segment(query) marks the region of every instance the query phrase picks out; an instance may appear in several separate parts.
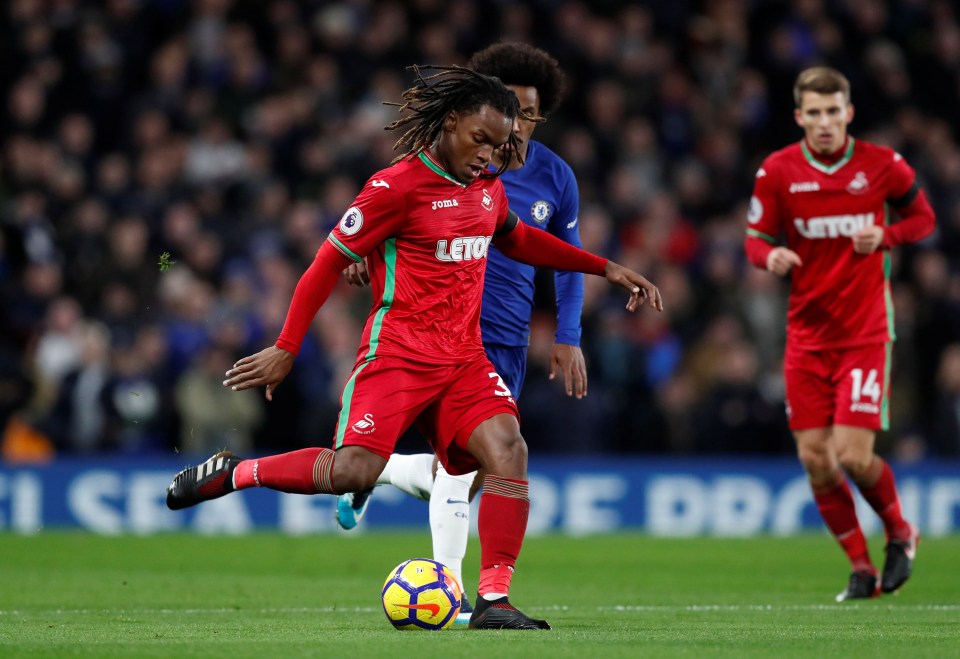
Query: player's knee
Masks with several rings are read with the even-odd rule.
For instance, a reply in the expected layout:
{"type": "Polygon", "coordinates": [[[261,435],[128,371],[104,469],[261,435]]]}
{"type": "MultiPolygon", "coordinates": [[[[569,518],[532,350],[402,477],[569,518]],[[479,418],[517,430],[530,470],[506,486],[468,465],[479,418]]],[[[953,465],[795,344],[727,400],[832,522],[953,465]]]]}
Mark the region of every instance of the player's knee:
{"type": "Polygon", "coordinates": [[[522,436],[518,433],[504,433],[491,442],[489,454],[491,459],[487,469],[498,472],[507,467],[522,467],[525,471],[528,451],[527,446],[522,436]]]}
{"type": "Polygon", "coordinates": [[[867,472],[871,464],[873,456],[872,452],[864,452],[848,451],[841,454],[839,457],[840,466],[850,477],[856,481],[867,472]]]}
{"type": "Polygon", "coordinates": [[[812,479],[817,480],[825,478],[835,473],[837,469],[836,463],[825,447],[806,445],[798,446],[798,456],[805,470],[812,479]]]}
{"type": "Polygon", "coordinates": [[[338,451],[333,465],[332,476],[333,486],[337,493],[355,492],[365,490],[373,487],[385,464],[386,460],[370,452],[360,449],[343,449],[338,451]]]}
{"type": "Polygon", "coordinates": [[[519,461],[526,464],[528,449],[524,439],[519,433],[510,433],[502,442],[504,456],[508,461],[513,462],[519,461]]]}

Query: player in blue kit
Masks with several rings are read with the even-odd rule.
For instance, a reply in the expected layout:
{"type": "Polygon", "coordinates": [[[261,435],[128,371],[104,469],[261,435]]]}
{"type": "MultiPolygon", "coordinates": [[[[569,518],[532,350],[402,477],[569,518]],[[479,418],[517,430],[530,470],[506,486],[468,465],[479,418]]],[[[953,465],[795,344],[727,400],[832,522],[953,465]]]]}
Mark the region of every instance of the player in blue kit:
{"type": "MultiPolygon", "coordinates": [[[[511,206],[528,225],[546,230],[574,246],[581,247],[578,224],[579,190],[572,170],[562,159],[542,144],[530,139],[537,124],[520,120],[517,124],[522,164],[515,159],[511,167],[501,177],[511,206]]],[[[524,381],[534,295],[535,268],[510,259],[495,249],[489,252],[481,314],[481,325],[484,347],[510,391],[519,397],[524,381]]],[[[499,43],[475,54],[468,64],[471,68],[500,78],[519,98],[521,107],[535,116],[547,117],[558,106],[565,80],[556,62],[543,51],[521,43],[499,43]]],[[[557,272],[554,277],[557,307],[557,325],[551,359],[551,380],[560,371],[568,394],[580,398],[586,394],[586,372],[584,358],[579,346],[583,300],[583,273],[557,272]]]]}
{"type": "MultiPolygon", "coordinates": [[[[517,121],[514,129],[520,139],[519,158],[513,158],[509,169],[501,177],[510,206],[526,224],[549,232],[574,246],[581,247],[578,224],[579,191],[572,169],[546,146],[530,139],[537,124],[530,121],[517,121]]],[[[489,249],[481,313],[481,330],[485,351],[513,398],[518,398],[524,383],[534,295],[534,267],[511,260],[491,245],[489,249]]],[[[462,562],[466,549],[469,526],[469,502],[483,482],[476,472],[452,477],[430,454],[402,455],[392,455],[377,484],[391,484],[414,496],[429,500],[434,559],[451,569],[462,585],[462,562]]],[[[516,94],[526,115],[546,118],[558,106],[564,90],[564,76],[556,61],[542,50],[517,42],[500,42],[474,54],[467,67],[498,78],[516,94]]],[[[551,355],[550,380],[561,374],[567,394],[579,399],[587,394],[587,373],[579,343],[581,332],[580,322],[583,300],[583,274],[557,271],[554,277],[557,307],[557,326],[551,355]]],[[[337,521],[344,529],[353,529],[365,512],[372,490],[341,495],[337,508],[337,521]]],[[[352,266],[344,275],[355,286],[368,283],[363,267],[352,266]]],[[[472,608],[465,599],[459,622],[468,622],[472,608]]]]}

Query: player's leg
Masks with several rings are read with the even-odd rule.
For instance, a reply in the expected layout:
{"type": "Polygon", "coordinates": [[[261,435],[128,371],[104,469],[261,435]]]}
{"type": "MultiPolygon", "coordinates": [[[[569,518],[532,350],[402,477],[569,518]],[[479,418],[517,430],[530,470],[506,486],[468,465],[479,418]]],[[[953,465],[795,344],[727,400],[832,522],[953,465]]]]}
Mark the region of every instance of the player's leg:
{"type": "MultiPolygon", "coordinates": [[[[367,393],[373,391],[379,396],[375,399],[368,396],[364,403],[367,407],[382,410],[376,415],[372,415],[364,427],[343,426],[371,438],[379,434],[383,419],[392,424],[391,429],[399,437],[443,390],[447,377],[456,369],[448,366],[441,367],[417,364],[393,358],[379,358],[369,365],[378,381],[376,387],[367,386],[367,393]],[[401,420],[401,424],[394,423],[395,418],[401,420]]],[[[379,475],[376,484],[392,484],[405,492],[422,499],[428,499],[433,480],[433,453],[411,455],[388,454],[388,463],[379,475]]],[[[338,498],[336,518],[340,526],[346,529],[353,528],[366,511],[373,484],[338,498]]],[[[391,450],[397,441],[393,439],[391,450]]]]}
{"type": "Polygon", "coordinates": [[[362,489],[374,482],[387,459],[358,446],[348,446],[336,451],[326,448],[308,448],[287,453],[254,459],[242,460],[228,452],[223,452],[212,457],[202,464],[182,470],[168,487],[167,504],[170,509],[177,510],[220,497],[234,491],[254,487],[263,487],[283,492],[302,494],[335,493],[344,489],[362,489]]]}
{"type": "Polygon", "coordinates": [[[471,628],[541,629],[550,627],[545,622],[531,619],[512,606],[508,599],[511,573],[521,549],[529,511],[527,472],[527,447],[520,433],[516,403],[487,358],[456,365],[445,378],[443,393],[417,420],[418,426],[431,443],[438,458],[451,475],[465,474],[482,467],[486,470],[478,517],[481,551],[480,596],[474,605],[475,610],[470,623],[471,628]]]}
{"type": "Polygon", "coordinates": [[[818,428],[794,432],[800,460],[807,472],[816,505],[826,525],[838,542],[850,561],[853,575],[851,579],[857,582],[855,591],[842,593],[841,600],[862,597],[872,597],[876,592],[877,573],[869,555],[866,539],[858,522],[852,491],[839,466],[836,448],[829,428],[818,428]]]}
{"type": "MultiPolygon", "coordinates": [[[[473,612],[462,576],[462,564],[468,542],[469,526],[469,504],[483,483],[483,476],[478,471],[458,476],[450,475],[441,465],[437,465],[430,501],[430,520],[433,543],[434,559],[441,562],[453,571],[463,588],[464,596],[457,624],[467,624],[473,612]]],[[[522,384],[526,361],[526,346],[518,347],[491,344],[484,344],[485,353],[502,380],[504,390],[508,390],[515,400],[522,384]]]]}
{"type": "Polygon", "coordinates": [[[334,439],[335,450],[327,448],[309,448],[273,456],[242,461],[229,453],[218,454],[202,464],[180,471],[168,488],[167,505],[172,509],[179,509],[222,496],[236,490],[254,487],[264,487],[284,492],[303,494],[332,493],[361,490],[372,486],[384,466],[398,438],[428,401],[396,400],[399,391],[410,391],[395,385],[404,378],[402,370],[385,361],[359,363],[345,387],[334,439]]]}
{"type": "Polygon", "coordinates": [[[344,446],[335,451],[324,448],[310,448],[268,457],[241,461],[234,472],[234,485],[237,490],[252,487],[263,487],[284,492],[301,494],[334,493],[350,489],[363,489],[373,483],[387,459],[359,446],[344,446]]]}
{"type": "Polygon", "coordinates": [[[911,575],[913,562],[919,542],[918,529],[904,519],[893,472],[888,463],[874,453],[876,431],[888,428],[888,395],[893,346],[888,342],[842,351],[839,372],[844,375],[844,385],[839,388],[835,430],[840,464],[859,489],[865,499],[882,520],[887,538],[886,555],[880,588],[887,593],[897,591],[911,575]]]}
{"type": "Polygon", "coordinates": [[[796,442],[798,456],[807,474],[815,502],[823,520],[850,561],[852,572],[846,589],[837,596],[838,600],[871,597],[877,594],[877,572],[870,559],[866,540],[857,518],[852,491],[840,467],[836,443],[832,433],[836,394],[833,382],[833,371],[836,366],[834,354],[797,350],[788,344],[784,366],[788,420],[796,442]]]}
{"type": "Polygon", "coordinates": [[[481,497],[478,518],[481,549],[481,566],[478,596],[470,623],[470,628],[550,629],[547,621],[529,618],[511,605],[508,599],[513,572],[523,543],[530,507],[527,474],[527,447],[520,433],[517,418],[511,414],[499,414],[478,425],[467,442],[467,449],[479,462],[487,472],[481,497]]]}
{"type": "MultiPolygon", "coordinates": [[[[430,491],[433,485],[433,464],[436,457],[431,453],[410,455],[392,454],[380,475],[377,479],[375,485],[389,484],[414,497],[425,500],[430,499],[430,491]]],[[[373,487],[355,492],[349,492],[339,496],[336,511],[336,518],[340,527],[348,530],[355,528],[366,512],[373,491],[373,487]]]]}
{"type": "Polygon", "coordinates": [[[450,569],[459,582],[464,594],[457,623],[467,623],[473,611],[462,576],[462,564],[466,552],[470,520],[470,490],[478,472],[459,475],[450,475],[442,465],[438,464],[429,504],[429,515],[433,547],[433,558],[450,569]]]}
{"type": "Polygon", "coordinates": [[[430,499],[430,493],[433,486],[433,468],[435,456],[431,453],[408,455],[392,454],[385,468],[376,481],[376,485],[389,484],[412,496],[426,501],[430,499]]]}
{"type": "Polygon", "coordinates": [[[881,579],[881,590],[888,593],[897,591],[911,576],[919,538],[917,528],[904,519],[893,473],[888,463],[874,453],[875,433],[872,429],[838,425],[835,429],[840,464],[857,486],[865,499],[881,518],[887,539],[886,556],[881,579]]]}

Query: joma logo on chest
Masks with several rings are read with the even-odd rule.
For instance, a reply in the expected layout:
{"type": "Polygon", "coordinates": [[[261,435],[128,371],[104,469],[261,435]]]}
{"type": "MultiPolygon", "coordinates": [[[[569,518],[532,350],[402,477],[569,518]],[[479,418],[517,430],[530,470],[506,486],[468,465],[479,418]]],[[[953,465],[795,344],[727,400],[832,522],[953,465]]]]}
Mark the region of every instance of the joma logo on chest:
{"type": "Polygon", "coordinates": [[[431,202],[431,206],[432,210],[444,208],[459,207],[458,200],[454,199],[450,200],[439,200],[431,202]]]}

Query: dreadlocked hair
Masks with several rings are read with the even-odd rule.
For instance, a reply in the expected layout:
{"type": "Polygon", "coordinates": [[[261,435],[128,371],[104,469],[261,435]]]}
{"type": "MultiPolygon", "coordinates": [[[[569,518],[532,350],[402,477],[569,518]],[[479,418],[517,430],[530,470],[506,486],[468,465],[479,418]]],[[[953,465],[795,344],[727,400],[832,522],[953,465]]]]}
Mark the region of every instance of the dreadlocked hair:
{"type": "MultiPolygon", "coordinates": [[[[530,121],[543,121],[538,117],[528,116],[520,110],[517,96],[498,79],[460,66],[425,66],[413,65],[407,68],[415,73],[415,84],[401,95],[403,103],[386,102],[385,104],[398,107],[399,112],[406,115],[386,126],[384,130],[396,130],[414,123],[395,143],[394,148],[407,147],[406,152],[394,159],[394,163],[406,158],[412,158],[435,142],[441,134],[446,117],[452,112],[462,115],[467,115],[479,110],[481,106],[487,105],[500,112],[512,122],[517,117],[530,121]],[[421,72],[428,69],[438,72],[425,77],[421,72]]],[[[514,154],[519,154],[519,141],[512,129],[507,143],[511,148],[505,155],[497,172],[480,174],[485,178],[495,178],[507,169],[514,154]]]]}

